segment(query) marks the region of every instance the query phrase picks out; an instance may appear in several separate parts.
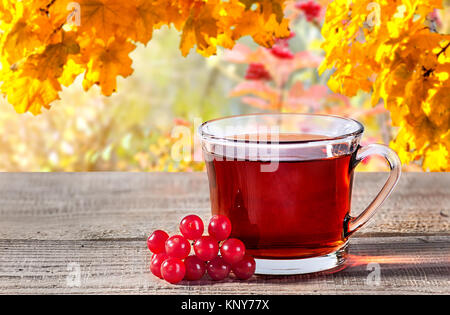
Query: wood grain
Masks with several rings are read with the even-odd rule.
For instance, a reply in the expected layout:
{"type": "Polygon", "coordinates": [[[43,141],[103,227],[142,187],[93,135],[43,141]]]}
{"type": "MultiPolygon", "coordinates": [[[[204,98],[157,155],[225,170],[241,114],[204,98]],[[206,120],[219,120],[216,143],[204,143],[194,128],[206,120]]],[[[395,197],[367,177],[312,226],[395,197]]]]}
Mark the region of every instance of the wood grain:
{"type": "Polygon", "coordinates": [[[46,294],[61,293],[94,294],[99,293],[132,294],[308,294],[312,293],[329,294],[350,294],[359,293],[382,294],[390,293],[401,294],[445,294],[450,292],[449,276],[450,272],[450,243],[448,237],[410,237],[385,237],[357,238],[351,243],[349,265],[345,270],[333,274],[286,276],[256,276],[245,282],[230,279],[219,282],[208,280],[193,282],[183,282],[178,285],[171,285],[151,275],[149,271],[150,254],[142,241],[20,241],[16,240],[0,241],[0,292],[15,294],[41,293],[46,294]],[[74,270],[73,265],[80,267],[80,283],[71,281],[74,270]],[[379,267],[380,274],[379,283],[371,277],[373,264],[379,267]]]}
{"type": "MultiPolygon", "coordinates": [[[[154,229],[163,227],[172,232],[177,231],[177,223],[186,213],[196,213],[205,218],[210,215],[209,195],[206,174],[202,173],[185,174],[173,173],[77,173],[21,174],[2,173],[0,177],[0,197],[2,201],[0,209],[0,239],[32,239],[49,240],[62,239],[66,240],[97,239],[141,239],[154,229]]],[[[448,233],[450,220],[450,174],[430,174],[408,173],[403,175],[395,191],[368,224],[357,233],[362,236],[378,234],[391,235],[448,233]]],[[[372,200],[384,182],[387,175],[382,173],[357,173],[355,181],[352,202],[352,214],[356,215],[372,200]]]]}
{"type": "MultiPolygon", "coordinates": [[[[349,265],[344,271],[333,274],[276,277],[256,276],[246,282],[238,282],[234,279],[218,283],[206,280],[178,285],[170,285],[152,276],[149,271],[150,255],[144,243],[149,231],[160,228],[176,233],[179,219],[187,213],[197,213],[206,219],[209,215],[209,197],[206,174],[130,173],[1,173],[0,181],[0,293],[70,293],[207,294],[353,294],[357,293],[380,294],[425,294],[450,294],[450,235],[449,231],[450,199],[450,173],[423,174],[419,173],[404,174],[396,190],[368,225],[354,235],[351,241],[349,265]],[[380,283],[370,281],[373,267],[380,266],[380,283]],[[81,283],[67,282],[79,266],[81,283]]],[[[387,173],[357,173],[352,201],[353,215],[362,210],[371,200],[383,184],[387,173]]]]}

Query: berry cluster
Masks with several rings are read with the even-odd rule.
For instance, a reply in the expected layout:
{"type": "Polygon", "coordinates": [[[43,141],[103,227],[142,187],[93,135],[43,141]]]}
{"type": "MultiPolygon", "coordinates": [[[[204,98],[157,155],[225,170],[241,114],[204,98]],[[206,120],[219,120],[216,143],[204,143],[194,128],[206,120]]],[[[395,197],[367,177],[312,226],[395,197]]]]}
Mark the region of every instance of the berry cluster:
{"type": "Polygon", "coordinates": [[[280,59],[294,59],[295,55],[294,54],[290,49],[289,44],[289,40],[293,38],[295,36],[295,32],[291,32],[290,36],[286,38],[278,38],[273,46],[270,50],[271,54],[276,57],[280,59]]]}
{"type": "Polygon", "coordinates": [[[237,278],[244,280],[249,278],[255,273],[255,260],[250,256],[245,254],[245,245],[239,240],[235,238],[229,238],[232,228],[230,220],[226,216],[216,215],[211,218],[208,228],[208,235],[203,235],[204,229],[203,221],[197,215],[188,215],[180,222],[180,231],[182,235],[169,236],[166,232],[159,230],[154,231],[147,240],[147,245],[152,254],[150,269],[154,275],[175,285],[183,279],[191,281],[200,280],[206,272],[212,280],[224,280],[232,271],[237,278]],[[189,240],[193,241],[194,255],[190,255],[191,247],[189,240]]]}
{"type": "Polygon", "coordinates": [[[260,63],[250,63],[249,67],[248,67],[245,79],[250,80],[270,80],[272,79],[270,74],[266,69],[264,65],[260,63]]]}
{"type": "Polygon", "coordinates": [[[319,17],[321,9],[321,6],[314,1],[312,0],[311,0],[307,2],[300,2],[295,5],[296,8],[300,10],[305,14],[307,21],[309,21],[310,22],[319,17]]]}

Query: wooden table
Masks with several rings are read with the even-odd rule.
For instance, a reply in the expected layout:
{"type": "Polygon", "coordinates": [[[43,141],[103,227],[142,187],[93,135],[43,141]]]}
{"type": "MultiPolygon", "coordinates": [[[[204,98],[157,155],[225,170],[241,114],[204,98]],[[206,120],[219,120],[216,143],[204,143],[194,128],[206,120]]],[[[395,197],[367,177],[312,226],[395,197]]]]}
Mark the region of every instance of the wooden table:
{"type": "MultiPolygon", "coordinates": [[[[0,179],[0,293],[64,293],[219,294],[348,294],[362,293],[375,294],[450,293],[450,235],[449,231],[450,199],[450,173],[423,174],[419,173],[404,174],[396,190],[368,225],[358,232],[351,241],[349,263],[346,270],[333,274],[290,276],[255,276],[245,283],[232,279],[221,282],[205,281],[171,285],[152,276],[149,271],[150,254],[146,248],[146,237],[152,230],[161,228],[174,233],[181,218],[186,214],[197,213],[205,219],[209,218],[209,198],[206,173],[193,173],[2,173],[0,179]]],[[[357,173],[353,198],[353,215],[364,208],[383,184],[386,173],[357,173]]]]}

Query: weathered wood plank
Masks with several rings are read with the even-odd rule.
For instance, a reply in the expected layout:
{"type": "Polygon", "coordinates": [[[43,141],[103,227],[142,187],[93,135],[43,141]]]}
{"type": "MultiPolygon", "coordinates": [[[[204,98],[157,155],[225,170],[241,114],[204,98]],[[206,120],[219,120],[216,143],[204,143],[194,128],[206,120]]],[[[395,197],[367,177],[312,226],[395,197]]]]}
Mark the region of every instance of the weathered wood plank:
{"type": "MultiPolygon", "coordinates": [[[[449,223],[450,207],[450,173],[425,174],[413,173],[404,174],[395,192],[367,227],[358,232],[351,242],[349,268],[335,274],[280,277],[255,276],[250,281],[237,283],[235,279],[217,283],[208,280],[174,286],[157,279],[148,272],[150,255],[145,246],[145,236],[153,229],[162,228],[175,233],[180,218],[187,213],[196,212],[205,218],[209,217],[209,203],[207,182],[205,173],[187,174],[123,173],[72,173],[24,174],[2,173],[0,180],[0,293],[70,293],[241,294],[364,293],[378,294],[393,293],[405,294],[416,293],[450,293],[450,243],[449,223]],[[380,283],[374,279],[370,263],[380,267],[380,283]],[[80,283],[66,281],[80,267],[80,283]]],[[[386,174],[378,173],[356,175],[353,203],[356,212],[368,204],[383,183],[386,174]]]]}
{"type": "MultiPolygon", "coordinates": [[[[172,232],[177,231],[177,223],[181,217],[188,213],[197,213],[205,218],[209,216],[209,197],[206,174],[202,173],[176,174],[160,173],[3,173],[0,176],[0,239],[78,240],[119,239],[142,239],[151,231],[157,228],[163,228],[172,232]]],[[[403,175],[396,190],[368,225],[358,232],[357,236],[372,235],[433,235],[437,233],[448,235],[450,230],[450,173],[423,174],[419,173],[408,173],[403,175]]],[[[382,185],[387,175],[383,173],[357,173],[353,197],[354,214],[362,210],[371,200],[382,185]]]]}
{"type": "Polygon", "coordinates": [[[450,236],[426,236],[420,237],[408,236],[406,237],[362,237],[354,239],[350,248],[350,262],[348,267],[339,273],[331,274],[292,276],[255,276],[248,281],[242,282],[232,279],[220,282],[205,280],[197,282],[183,282],[179,285],[170,285],[149,274],[150,254],[146,248],[145,241],[42,241],[0,240],[0,294],[15,293],[35,293],[39,294],[62,293],[175,294],[308,294],[312,293],[329,294],[351,294],[358,293],[381,294],[430,294],[439,293],[448,294],[450,290],[450,236]],[[378,281],[372,268],[379,266],[380,276],[378,281]],[[80,282],[77,281],[76,272],[79,266],[80,282]]]}

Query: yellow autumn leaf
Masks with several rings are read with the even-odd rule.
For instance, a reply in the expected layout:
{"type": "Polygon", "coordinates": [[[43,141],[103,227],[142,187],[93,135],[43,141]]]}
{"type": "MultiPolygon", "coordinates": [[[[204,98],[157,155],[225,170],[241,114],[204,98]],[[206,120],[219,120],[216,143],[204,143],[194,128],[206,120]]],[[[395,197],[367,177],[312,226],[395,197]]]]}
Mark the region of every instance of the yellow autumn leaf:
{"type": "Polygon", "coordinates": [[[442,1],[408,0],[394,1],[374,0],[349,1],[345,0],[335,0],[328,5],[325,22],[322,31],[325,40],[322,46],[326,53],[326,57],[320,68],[321,73],[327,69],[335,69],[328,85],[335,91],[351,96],[361,89],[368,92],[372,91],[372,104],[376,105],[382,99],[386,108],[390,111],[393,124],[400,127],[399,133],[391,145],[397,152],[404,163],[420,160],[424,168],[431,171],[450,170],[450,165],[442,160],[450,161],[450,138],[442,136],[449,133],[450,125],[450,82],[449,78],[450,68],[450,35],[434,32],[429,28],[427,16],[436,8],[442,8],[442,1]]]}
{"type": "Polygon", "coordinates": [[[13,104],[17,112],[22,113],[29,111],[35,115],[41,113],[41,107],[49,108],[49,104],[58,98],[58,92],[62,89],[58,80],[62,74],[69,55],[79,53],[80,49],[74,38],[74,34],[66,34],[60,43],[48,45],[43,52],[30,55],[26,61],[9,71],[3,70],[1,74],[9,79],[3,83],[1,88],[8,96],[9,102],[13,104]]]}

